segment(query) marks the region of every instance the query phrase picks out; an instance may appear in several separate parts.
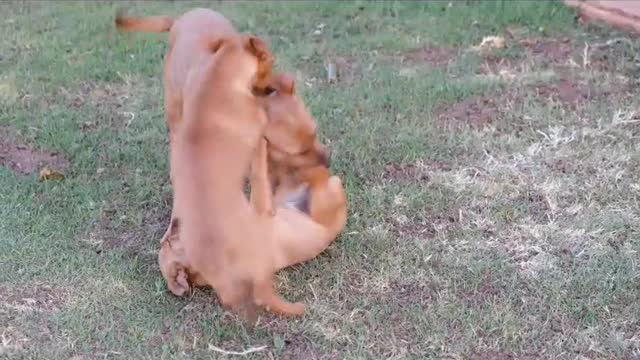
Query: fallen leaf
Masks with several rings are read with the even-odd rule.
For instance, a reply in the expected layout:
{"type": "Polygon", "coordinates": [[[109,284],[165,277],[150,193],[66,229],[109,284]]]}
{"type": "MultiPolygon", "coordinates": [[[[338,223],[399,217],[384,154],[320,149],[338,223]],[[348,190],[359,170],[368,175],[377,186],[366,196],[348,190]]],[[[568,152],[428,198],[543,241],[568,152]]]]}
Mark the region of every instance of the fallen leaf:
{"type": "Polygon", "coordinates": [[[506,44],[505,40],[503,37],[497,36],[487,36],[489,37],[484,37],[482,41],[479,45],[473,47],[473,49],[478,51],[483,50],[494,48],[498,49],[502,49],[505,48],[506,44]]]}
{"type": "Polygon", "coordinates": [[[51,180],[60,180],[64,179],[64,174],[56,170],[51,169],[47,167],[45,167],[40,171],[39,178],[40,181],[51,180]]]}

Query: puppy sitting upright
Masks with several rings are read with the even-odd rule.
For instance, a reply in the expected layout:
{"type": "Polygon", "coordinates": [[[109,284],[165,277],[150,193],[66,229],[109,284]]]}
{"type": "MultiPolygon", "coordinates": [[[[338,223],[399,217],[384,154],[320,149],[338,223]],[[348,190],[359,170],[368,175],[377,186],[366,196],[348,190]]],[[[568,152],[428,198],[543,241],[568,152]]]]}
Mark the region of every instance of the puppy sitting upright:
{"type": "MultiPolygon", "coordinates": [[[[259,147],[253,160],[251,178],[252,202],[267,203],[275,190],[276,214],[273,219],[275,242],[270,250],[278,270],[316,257],[333,242],[346,225],[347,211],[346,193],[339,178],[333,175],[325,165],[318,165],[317,153],[325,154],[324,148],[315,136],[317,124],[295,92],[295,83],[292,77],[284,74],[277,74],[270,86],[276,91],[273,95],[260,99],[266,109],[269,122],[265,130],[265,138],[277,140],[279,145],[265,148],[263,142],[259,147]],[[269,182],[276,189],[271,191],[269,182]],[[267,167],[267,157],[270,161],[267,167]]],[[[179,218],[175,218],[159,253],[159,262],[161,271],[171,292],[178,296],[184,295],[193,287],[202,287],[207,285],[198,272],[193,269],[185,255],[183,243],[178,236],[180,224],[179,218]]]]}
{"type": "Polygon", "coordinates": [[[202,56],[188,74],[184,90],[183,124],[177,128],[174,158],[175,207],[180,216],[179,237],[184,243],[185,255],[193,269],[209,285],[215,289],[223,305],[234,308],[248,300],[282,315],[301,315],[306,307],[301,303],[289,303],[274,292],[273,281],[276,267],[269,251],[273,246],[272,205],[268,202],[255,202],[253,208],[248,202],[243,191],[244,180],[267,121],[266,114],[251,90],[259,70],[260,50],[264,47],[257,38],[236,37],[212,41],[210,49],[215,55],[202,56]]]}

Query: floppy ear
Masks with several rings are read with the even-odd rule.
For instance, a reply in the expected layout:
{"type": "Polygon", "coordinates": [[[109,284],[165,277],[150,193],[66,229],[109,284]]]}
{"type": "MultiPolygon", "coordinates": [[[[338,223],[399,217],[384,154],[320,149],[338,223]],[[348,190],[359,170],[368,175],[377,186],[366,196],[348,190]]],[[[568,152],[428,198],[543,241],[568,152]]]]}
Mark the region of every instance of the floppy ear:
{"type": "Polygon", "coordinates": [[[211,40],[210,40],[208,44],[208,48],[214,53],[216,53],[228,40],[224,38],[217,38],[219,39],[211,40]]]}
{"type": "Polygon", "coordinates": [[[285,74],[277,74],[274,80],[276,89],[281,92],[290,95],[294,95],[296,91],[295,84],[295,79],[291,75],[285,74]]]}
{"type": "Polygon", "coordinates": [[[267,88],[272,81],[272,75],[274,60],[274,58],[264,41],[257,37],[250,35],[245,35],[243,38],[244,49],[258,59],[258,69],[254,80],[253,87],[258,93],[265,94],[269,92],[267,88]]]}
{"type": "Polygon", "coordinates": [[[245,43],[245,49],[255,56],[258,60],[263,61],[272,61],[272,55],[267,46],[265,42],[261,39],[257,37],[253,36],[246,36],[245,43]]]}

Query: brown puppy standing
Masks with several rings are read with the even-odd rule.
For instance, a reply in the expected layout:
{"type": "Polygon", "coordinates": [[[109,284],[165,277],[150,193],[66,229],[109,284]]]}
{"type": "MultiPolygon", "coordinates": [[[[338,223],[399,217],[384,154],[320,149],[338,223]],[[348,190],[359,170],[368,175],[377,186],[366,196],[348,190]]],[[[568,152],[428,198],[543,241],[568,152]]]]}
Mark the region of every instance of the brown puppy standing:
{"type": "MultiPolygon", "coordinates": [[[[207,53],[206,45],[196,40],[205,37],[214,38],[232,34],[236,36],[236,31],[222,15],[207,9],[196,9],[186,13],[175,21],[168,17],[135,18],[119,15],[115,20],[119,29],[130,31],[157,32],[170,31],[170,48],[165,61],[164,73],[165,79],[165,96],[167,119],[170,131],[170,140],[173,145],[176,129],[182,121],[182,91],[185,85],[186,74],[200,56],[207,53]]],[[[269,140],[270,162],[269,173],[282,173],[291,174],[287,167],[320,164],[326,164],[326,151],[315,137],[315,123],[298,98],[292,95],[294,87],[291,79],[283,75],[274,80],[285,90],[264,99],[263,104],[269,112],[270,125],[266,135],[269,140]],[[284,165],[276,167],[270,165],[284,165]]],[[[163,238],[161,250],[159,256],[161,270],[171,291],[177,295],[182,295],[189,288],[187,277],[191,280],[195,286],[203,286],[207,283],[188,265],[183,244],[179,239],[178,232],[181,224],[175,215],[176,208],[174,203],[171,224],[163,238]]],[[[307,249],[309,259],[316,256],[333,241],[344,225],[337,226],[328,236],[322,231],[315,231],[316,237],[324,240],[312,240],[298,249],[307,249]]],[[[303,260],[281,263],[278,267],[284,267],[303,260]]],[[[262,69],[268,68],[270,57],[262,63],[262,69]]],[[[344,197],[344,192],[340,184],[338,193],[344,197]]],[[[258,79],[257,84],[259,88],[266,84],[258,79]]],[[[340,211],[335,211],[336,216],[340,218],[340,211]]],[[[278,174],[274,179],[283,178],[278,174]]],[[[346,220],[346,202],[344,214],[346,220]]],[[[172,179],[175,172],[172,168],[172,179]]],[[[319,201],[311,201],[317,205],[319,201]]],[[[333,183],[340,180],[335,178],[333,183]]],[[[281,244],[292,243],[285,241],[281,244]]]]}
{"type": "MultiPolygon", "coordinates": [[[[210,9],[197,8],[187,12],[175,20],[169,17],[160,16],[156,17],[142,18],[127,17],[120,13],[116,17],[115,22],[118,29],[136,32],[169,32],[169,49],[165,58],[164,67],[164,88],[166,117],[169,130],[170,146],[170,178],[172,182],[175,176],[174,163],[174,148],[175,136],[178,126],[182,123],[183,111],[183,100],[187,76],[194,66],[199,63],[201,57],[210,55],[210,50],[207,46],[208,42],[223,38],[238,37],[239,35],[229,21],[222,15],[210,9]]],[[[263,91],[270,80],[271,70],[273,66],[273,58],[266,48],[258,49],[265,55],[260,63],[254,85],[256,90],[263,91]]],[[[161,241],[166,241],[171,233],[171,225],[176,217],[174,200],[171,216],[171,222],[161,241]]]]}
{"type": "MultiPolygon", "coordinates": [[[[262,136],[267,120],[266,114],[251,90],[259,73],[260,59],[254,55],[261,46],[256,38],[233,38],[213,41],[209,48],[216,53],[202,56],[189,73],[185,83],[183,124],[176,129],[174,156],[175,207],[180,216],[179,237],[183,243],[186,257],[193,268],[207,284],[215,289],[223,305],[234,308],[248,301],[283,315],[301,315],[306,307],[301,303],[289,303],[276,294],[272,283],[276,268],[270,251],[274,241],[271,195],[268,188],[260,191],[267,196],[256,197],[250,206],[243,192],[244,179],[257,147],[267,149],[262,136]]],[[[263,168],[266,172],[266,157],[263,168]]]]}
{"type": "MultiPolygon", "coordinates": [[[[216,39],[239,36],[237,32],[229,21],[222,15],[212,10],[198,8],[185,13],[177,19],[162,16],[143,18],[130,17],[118,14],[115,21],[118,28],[125,31],[142,32],[169,32],[169,50],[166,56],[164,66],[165,107],[170,139],[170,175],[172,183],[175,175],[173,155],[173,146],[176,129],[182,121],[183,95],[187,74],[201,56],[208,54],[208,50],[204,44],[203,39],[216,39]]],[[[274,122],[274,127],[266,133],[271,146],[278,146],[285,151],[299,153],[303,147],[306,152],[303,157],[297,157],[311,165],[320,164],[327,164],[327,156],[325,148],[317,142],[313,142],[315,135],[310,138],[304,131],[311,127],[304,125],[310,122],[302,117],[294,127],[297,131],[291,132],[293,122],[287,122],[288,126],[280,126],[283,122],[274,122]]],[[[268,76],[273,64],[273,58],[265,47],[262,51],[264,57],[260,63],[254,89],[259,93],[265,92],[270,80],[268,76]]],[[[173,204],[171,222],[161,241],[163,247],[171,246],[172,228],[179,223],[173,204]]],[[[185,282],[178,280],[178,283],[169,284],[172,292],[178,293],[185,282]]],[[[161,263],[161,269],[165,268],[161,263]]],[[[265,104],[270,102],[266,99],[265,104]]]]}

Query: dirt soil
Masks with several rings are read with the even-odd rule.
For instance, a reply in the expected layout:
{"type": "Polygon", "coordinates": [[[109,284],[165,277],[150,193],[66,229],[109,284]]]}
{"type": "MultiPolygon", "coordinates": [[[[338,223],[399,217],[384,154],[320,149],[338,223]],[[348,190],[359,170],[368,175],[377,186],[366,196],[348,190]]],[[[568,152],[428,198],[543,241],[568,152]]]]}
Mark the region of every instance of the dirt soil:
{"type": "Polygon", "coordinates": [[[39,150],[28,144],[21,142],[13,135],[8,130],[0,128],[0,166],[7,167],[17,174],[26,176],[39,172],[42,168],[46,166],[59,171],[65,170],[69,166],[69,162],[62,153],[54,151],[45,151],[39,150]]]}
{"type": "MultiPolygon", "coordinates": [[[[455,126],[464,124],[473,128],[482,128],[492,123],[494,118],[500,115],[507,103],[522,104],[527,97],[532,96],[541,101],[549,101],[558,102],[564,107],[575,110],[582,104],[596,97],[609,96],[613,90],[597,89],[587,84],[580,83],[568,77],[561,77],[558,81],[548,84],[542,84],[521,89],[514,89],[504,92],[472,97],[446,107],[440,108],[436,113],[439,121],[448,126],[455,126]]],[[[614,92],[624,92],[625,88],[621,87],[614,92]]]]}
{"type": "Polygon", "coordinates": [[[567,64],[569,60],[573,60],[573,55],[577,51],[570,37],[561,39],[523,39],[518,41],[513,44],[507,43],[508,47],[522,48],[524,53],[520,56],[515,58],[504,57],[491,52],[484,54],[483,58],[485,62],[480,72],[485,74],[494,73],[499,73],[503,70],[508,70],[521,69],[527,66],[533,67],[535,65],[542,68],[551,67],[561,67],[567,64]]]}
{"type": "Polygon", "coordinates": [[[458,50],[454,48],[448,48],[432,46],[426,46],[411,50],[402,56],[402,61],[415,64],[421,63],[431,66],[444,66],[455,60],[458,50]]]}

